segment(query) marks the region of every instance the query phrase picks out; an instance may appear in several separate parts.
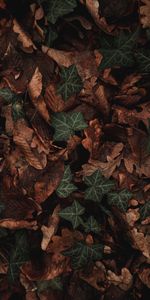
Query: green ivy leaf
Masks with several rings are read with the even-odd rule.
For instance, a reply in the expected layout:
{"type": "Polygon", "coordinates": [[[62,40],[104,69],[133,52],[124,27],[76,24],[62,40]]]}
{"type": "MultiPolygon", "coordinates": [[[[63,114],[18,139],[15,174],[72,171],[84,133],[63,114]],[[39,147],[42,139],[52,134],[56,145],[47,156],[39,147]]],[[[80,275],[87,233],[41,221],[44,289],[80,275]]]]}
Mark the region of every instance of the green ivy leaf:
{"type": "Polygon", "coordinates": [[[99,67],[100,70],[105,70],[103,69],[108,68],[116,66],[120,66],[129,67],[133,65],[135,63],[134,58],[133,52],[133,48],[136,43],[139,31],[140,30],[136,30],[135,32],[129,34],[122,31],[117,37],[107,36],[101,39],[101,42],[102,46],[100,49],[100,51],[103,56],[102,62],[101,63],[99,67]]]}
{"type": "Polygon", "coordinates": [[[23,103],[24,102],[20,100],[22,99],[18,99],[18,101],[15,101],[12,105],[12,112],[13,120],[16,121],[21,118],[24,118],[23,103]]]}
{"type": "Polygon", "coordinates": [[[49,26],[47,30],[45,43],[47,47],[52,47],[54,41],[57,39],[58,35],[56,31],[55,31],[49,26]]]}
{"type": "Polygon", "coordinates": [[[54,278],[50,280],[39,281],[36,283],[37,287],[39,293],[50,288],[55,290],[59,290],[62,291],[63,287],[62,280],[61,282],[61,277],[57,277],[55,278],[54,278]]]}
{"type": "Polygon", "coordinates": [[[149,73],[150,71],[150,50],[146,49],[145,49],[138,51],[136,54],[136,58],[138,69],[142,72],[149,73]]]}
{"type": "Polygon", "coordinates": [[[87,221],[84,225],[85,232],[88,233],[93,232],[95,233],[99,233],[100,231],[100,227],[96,219],[92,216],[90,216],[87,221]]]}
{"type": "Polygon", "coordinates": [[[69,67],[68,68],[64,67],[61,68],[61,72],[60,74],[61,78],[61,82],[58,84],[57,89],[58,94],[61,94],[63,99],[64,100],[66,101],[70,96],[76,93],[80,92],[81,88],[82,90],[83,85],[82,81],[78,73],[77,69],[75,65],[73,65],[69,67]]]}
{"type": "Polygon", "coordinates": [[[65,198],[69,196],[73,191],[77,190],[77,188],[72,182],[71,184],[72,177],[72,175],[69,164],[67,167],[66,165],[64,172],[63,177],[56,191],[57,195],[62,198],[65,198]]]}
{"type": "Polygon", "coordinates": [[[72,205],[67,207],[59,212],[59,216],[68,221],[71,222],[72,225],[74,229],[78,227],[79,225],[83,223],[83,222],[80,216],[84,214],[85,208],[82,206],[76,201],[74,201],[72,205]]]}
{"type": "Polygon", "coordinates": [[[131,198],[132,197],[132,193],[127,190],[128,189],[123,189],[123,190],[115,192],[110,192],[108,195],[108,202],[110,205],[114,205],[118,207],[120,210],[125,212],[127,210],[128,206],[128,202],[131,198]]]}
{"type": "Polygon", "coordinates": [[[19,269],[23,263],[25,263],[29,258],[29,251],[28,247],[26,231],[22,230],[18,230],[20,231],[16,231],[15,236],[15,244],[10,253],[9,265],[8,270],[8,274],[7,272],[9,282],[12,283],[16,281],[19,275],[19,269]]]}
{"type": "Polygon", "coordinates": [[[1,97],[9,104],[15,100],[17,100],[15,99],[19,96],[17,95],[13,92],[12,93],[11,89],[7,88],[3,88],[1,89],[0,90],[0,97],[1,97]]]}
{"type": "Polygon", "coordinates": [[[48,3],[48,11],[47,18],[50,23],[55,24],[58,18],[63,16],[73,11],[77,4],[76,0],[49,0],[48,3]]]}
{"type": "Polygon", "coordinates": [[[141,220],[143,220],[150,216],[150,201],[147,201],[140,209],[140,214],[141,220]]]}
{"type": "Polygon", "coordinates": [[[102,198],[103,195],[108,193],[114,186],[115,185],[113,181],[111,180],[109,180],[103,177],[99,170],[96,170],[92,175],[84,177],[84,181],[88,187],[85,192],[85,199],[91,200],[95,202],[99,202],[103,199],[102,198]]]}
{"type": "Polygon", "coordinates": [[[68,256],[71,258],[71,262],[73,269],[79,269],[84,266],[92,262],[93,261],[99,260],[102,258],[103,246],[100,244],[88,245],[82,242],[77,242],[74,247],[70,249],[63,252],[63,255],[68,256]]]}
{"type": "Polygon", "coordinates": [[[75,131],[83,130],[83,129],[87,127],[87,125],[84,120],[83,116],[81,112],[70,112],[66,113],[64,112],[60,112],[62,113],[57,113],[53,114],[52,121],[52,126],[54,127],[55,131],[53,138],[56,141],[67,141],[70,137],[70,136],[74,135],[75,131]]]}

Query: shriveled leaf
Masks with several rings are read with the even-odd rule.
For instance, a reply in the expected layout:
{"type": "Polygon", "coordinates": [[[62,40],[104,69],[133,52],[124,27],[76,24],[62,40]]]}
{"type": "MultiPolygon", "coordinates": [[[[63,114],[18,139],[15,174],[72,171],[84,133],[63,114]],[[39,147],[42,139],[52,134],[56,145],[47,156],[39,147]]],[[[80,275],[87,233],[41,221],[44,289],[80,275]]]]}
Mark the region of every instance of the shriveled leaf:
{"type": "Polygon", "coordinates": [[[136,43],[139,31],[140,30],[136,30],[136,31],[129,34],[122,31],[117,37],[114,37],[106,36],[101,39],[101,46],[100,51],[103,56],[103,58],[99,68],[101,69],[99,70],[105,70],[103,69],[116,66],[129,67],[134,65],[134,63],[133,50],[132,50],[136,43]]]}
{"type": "Polygon", "coordinates": [[[143,220],[150,216],[150,201],[147,201],[140,209],[140,216],[141,220],[143,220]]]}
{"type": "Polygon", "coordinates": [[[84,120],[83,116],[81,112],[70,112],[66,113],[64,112],[60,112],[62,113],[57,113],[53,115],[52,120],[52,126],[54,127],[55,131],[55,133],[53,137],[55,141],[66,141],[68,140],[70,136],[74,135],[75,131],[79,131],[82,130],[87,127],[87,125],[84,120]]]}
{"type": "Polygon", "coordinates": [[[87,221],[84,225],[85,232],[89,233],[91,232],[95,233],[99,233],[100,231],[100,227],[96,219],[92,216],[90,216],[87,221]]]}
{"type": "Polygon", "coordinates": [[[68,221],[71,222],[72,225],[74,229],[78,227],[81,223],[82,225],[82,220],[80,216],[82,216],[84,214],[85,208],[78,203],[80,202],[74,201],[72,205],[67,207],[59,212],[59,216],[68,221]]]}
{"type": "Polygon", "coordinates": [[[50,23],[55,24],[58,18],[63,16],[73,11],[76,6],[77,5],[76,0],[58,0],[52,1],[54,0],[49,0],[48,3],[48,11],[47,18],[50,23]]]}
{"type": "Polygon", "coordinates": [[[128,189],[124,189],[120,191],[110,192],[108,195],[108,202],[110,205],[114,205],[118,207],[121,210],[125,212],[127,210],[128,206],[128,202],[131,198],[132,197],[132,193],[127,190],[128,189]]]}
{"type": "Polygon", "coordinates": [[[11,283],[12,283],[18,278],[19,274],[19,269],[29,258],[29,251],[26,232],[22,230],[15,232],[15,244],[11,251],[10,256],[8,272],[8,277],[11,283]]]}
{"type": "Polygon", "coordinates": [[[74,246],[74,247],[69,250],[63,252],[63,255],[68,256],[71,258],[71,262],[73,269],[79,269],[84,266],[92,262],[93,261],[102,259],[103,247],[101,244],[88,245],[82,242],[77,242],[74,246]]]}
{"type": "Polygon", "coordinates": [[[58,196],[62,198],[65,198],[69,196],[73,191],[77,190],[77,187],[72,183],[71,182],[72,178],[71,169],[70,171],[70,167],[68,164],[65,168],[63,177],[56,191],[58,196]]]}
{"type": "Polygon", "coordinates": [[[107,193],[111,191],[114,186],[114,182],[103,177],[98,169],[92,175],[84,177],[84,181],[88,187],[85,191],[85,199],[91,200],[95,202],[99,202],[102,200],[102,196],[107,193]]]}
{"type": "Polygon", "coordinates": [[[75,65],[71,65],[71,66],[67,68],[63,67],[61,68],[61,72],[60,77],[61,75],[61,81],[58,85],[57,88],[57,92],[62,95],[63,99],[63,100],[67,100],[70,96],[76,93],[80,92],[83,86],[82,81],[78,73],[77,69],[75,65]]]}

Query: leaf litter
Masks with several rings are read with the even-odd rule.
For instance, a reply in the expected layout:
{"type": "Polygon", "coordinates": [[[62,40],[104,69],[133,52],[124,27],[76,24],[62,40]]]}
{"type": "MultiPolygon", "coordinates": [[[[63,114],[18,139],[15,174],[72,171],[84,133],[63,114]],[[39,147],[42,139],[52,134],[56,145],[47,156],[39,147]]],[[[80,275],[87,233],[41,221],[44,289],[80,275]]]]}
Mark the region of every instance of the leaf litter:
{"type": "Polygon", "coordinates": [[[150,53],[149,49],[150,39],[150,0],[100,0],[64,0],[50,1],[46,0],[10,1],[0,0],[0,180],[0,298],[5,300],[9,299],[42,300],[76,300],[81,299],[94,300],[132,300],[149,299],[150,276],[149,272],[150,254],[150,189],[149,185],[150,173],[150,116],[149,93],[150,53]]]}

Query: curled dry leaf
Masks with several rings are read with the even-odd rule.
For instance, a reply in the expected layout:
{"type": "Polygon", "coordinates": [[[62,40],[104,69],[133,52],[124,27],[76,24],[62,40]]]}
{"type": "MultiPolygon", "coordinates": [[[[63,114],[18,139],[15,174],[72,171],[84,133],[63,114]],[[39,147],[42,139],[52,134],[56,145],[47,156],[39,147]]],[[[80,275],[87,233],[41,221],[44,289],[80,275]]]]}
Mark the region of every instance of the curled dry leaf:
{"type": "Polygon", "coordinates": [[[144,29],[145,28],[150,28],[150,1],[148,0],[141,0],[142,5],[141,5],[139,9],[140,11],[141,19],[141,23],[144,29]]]}
{"type": "Polygon", "coordinates": [[[57,93],[56,86],[55,84],[50,83],[46,88],[46,90],[44,98],[47,105],[53,112],[60,112],[64,110],[65,106],[65,102],[63,100],[61,95],[57,93]]]}
{"type": "Polygon", "coordinates": [[[0,228],[5,228],[13,230],[18,229],[27,228],[25,229],[37,230],[38,226],[37,225],[37,221],[31,221],[19,220],[19,221],[14,219],[8,218],[10,219],[1,219],[0,222],[0,228]]]}
{"type": "Polygon", "coordinates": [[[57,205],[54,210],[52,214],[52,215],[49,216],[48,224],[47,226],[43,225],[42,224],[41,230],[43,234],[43,238],[41,244],[41,246],[42,250],[46,250],[50,241],[51,241],[51,239],[56,232],[57,230],[60,218],[58,214],[60,210],[60,205],[57,205]]]}
{"type": "Polygon", "coordinates": [[[42,88],[42,75],[37,67],[36,69],[32,77],[32,78],[29,83],[28,87],[28,91],[32,101],[34,105],[43,118],[44,118],[48,123],[50,119],[48,110],[47,109],[46,104],[42,95],[41,96],[42,88]]]}
{"type": "MultiPolygon", "coordinates": [[[[41,150],[40,143],[40,140],[38,143],[38,148],[34,149],[35,143],[33,145],[32,143],[34,131],[30,128],[29,128],[24,120],[25,119],[19,119],[15,124],[15,128],[13,132],[13,139],[15,143],[21,150],[25,156],[26,159],[29,164],[35,168],[40,170],[41,169],[45,168],[47,163],[47,159],[46,155],[43,151],[43,147],[41,152],[41,150]],[[40,149],[40,154],[39,151],[39,147],[40,149]]],[[[37,138],[36,141],[38,141],[37,138]]]]}
{"type": "Polygon", "coordinates": [[[138,231],[137,228],[133,228],[131,232],[132,234],[133,241],[133,245],[132,246],[136,249],[140,250],[143,254],[145,257],[150,258],[150,236],[148,235],[144,236],[144,234],[143,233],[138,231]]]}
{"type": "Polygon", "coordinates": [[[110,116],[109,115],[110,109],[110,105],[107,98],[106,93],[106,91],[103,85],[100,85],[96,87],[95,88],[94,94],[96,98],[96,106],[102,114],[106,117],[110,116]]]}
{"type": "Polygon", "coordinates": [[[133,281],[133,277],[129,270],[126,268],[122,268],[121,273],[121,275],[117,275],[113,272],[110,270],[108,270],[108,273],[107,278],[109,282],[115,284],[113,285],[119,286],[122,290],[127,291],[131,288],[133,281]]]}
{"type": "Polygon", "coordinates": [[[35,50],[36,48],[31,39],[28,35],[29,34],[25,33],[19,24],[16,19],[13,19],[13,31],[18,34],[18,40],[22,43],[23,47],[26,51],[32,52],[34,48],[35,50]]]}

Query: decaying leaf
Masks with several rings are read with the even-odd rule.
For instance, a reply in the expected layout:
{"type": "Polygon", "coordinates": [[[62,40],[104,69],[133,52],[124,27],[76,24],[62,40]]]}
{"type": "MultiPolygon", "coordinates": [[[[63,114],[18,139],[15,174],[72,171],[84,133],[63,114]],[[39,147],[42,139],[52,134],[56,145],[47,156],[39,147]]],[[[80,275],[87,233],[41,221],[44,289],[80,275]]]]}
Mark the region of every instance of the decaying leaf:
{"type": "Polygon", "coordinates": [[[143,28],[149,28],[150,26],[150,4],[149,0],[141,0],[142,5],[140,7],[141,23],[143,26],[143,28]]]}

